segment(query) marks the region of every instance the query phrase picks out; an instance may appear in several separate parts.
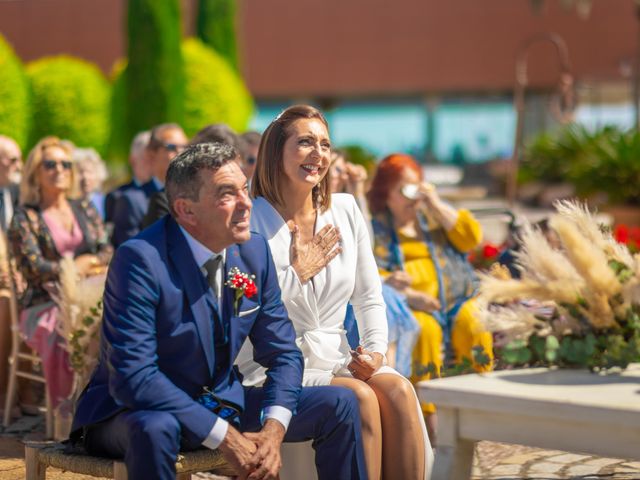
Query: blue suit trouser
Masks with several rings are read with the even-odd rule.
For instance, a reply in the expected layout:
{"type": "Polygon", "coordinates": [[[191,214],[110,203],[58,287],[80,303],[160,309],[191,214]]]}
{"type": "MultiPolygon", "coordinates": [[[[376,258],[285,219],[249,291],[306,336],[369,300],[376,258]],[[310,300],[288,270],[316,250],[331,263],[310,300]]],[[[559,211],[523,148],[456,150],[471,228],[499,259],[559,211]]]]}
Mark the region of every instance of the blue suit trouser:
{"type": "MultiPolygon", "coordinates": [[[[361,435],[361,422],[357,399],[351,390],[335,386],[303,387],[296,410],[285,436],[285,442],[297,442],[313,440],[316,468],[320,480],[367,479],[361,435]]],[[[91,454],[124,459],[130,480],[139,480],[153,478],[164,480],[175,480],[175,462],[179,451],[198,449],[201,445],[189,445],[180,434],[180,424],[170,412],[142,410],[127,410],[87,429],[85,439],[86,450],[91,454]]],[[[261,428],[260,419],[260,405],[262,398],[262,388],[246,388],[245,393],[245,411],[241,418],[241,431],[257,431],[261,428]]]]}

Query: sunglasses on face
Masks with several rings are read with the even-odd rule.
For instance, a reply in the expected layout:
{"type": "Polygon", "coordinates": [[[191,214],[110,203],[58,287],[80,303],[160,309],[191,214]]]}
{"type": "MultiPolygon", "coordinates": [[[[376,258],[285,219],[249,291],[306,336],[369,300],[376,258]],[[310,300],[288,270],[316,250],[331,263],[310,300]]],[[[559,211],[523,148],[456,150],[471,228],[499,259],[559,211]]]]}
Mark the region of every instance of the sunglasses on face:
{"type": "Polygon", "coordinates": [[[44,169],[50,171],[56,170],[58,165],[62,166],[63,170],[71,170],[72,166],[72,162],[70,161],[65,161],[47,160],[43,160],[42,163],[44,169]]]}
{"type": "Polygon", "coordinates": [[[182,144],[178,144],[168,143],[166,144],[162,144],[162,147],[171,152],[178,153],[186,149],[187,146],[182,144]]]}

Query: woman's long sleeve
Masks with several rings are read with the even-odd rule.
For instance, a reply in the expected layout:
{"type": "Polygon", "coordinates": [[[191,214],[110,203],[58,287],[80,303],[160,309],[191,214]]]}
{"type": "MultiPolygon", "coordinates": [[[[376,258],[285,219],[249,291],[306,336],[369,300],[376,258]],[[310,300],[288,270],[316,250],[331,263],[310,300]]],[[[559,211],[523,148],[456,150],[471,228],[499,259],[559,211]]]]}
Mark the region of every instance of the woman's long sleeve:
{"type": "Polygon", "coordinates": [[[446,232],[448,238],[457,249],[462,252],[467,252],[479,245],[482,240],[482,229],[479,223],[468,210],[460,209],[458,212],[458,217],[455,224],[452,229],[446,232]]]}
{"type": "Polygon", "coordinates": [[[59,262],[45,259],[40,248],[37,236],[32,228],[25,209],[20,207],[15,213],[8,232],[9,240],[12,253],[15,257],[16,263],[27,283],[35,283],[40,284],[50,281],[57,281],[60,270],[59,262]]]}

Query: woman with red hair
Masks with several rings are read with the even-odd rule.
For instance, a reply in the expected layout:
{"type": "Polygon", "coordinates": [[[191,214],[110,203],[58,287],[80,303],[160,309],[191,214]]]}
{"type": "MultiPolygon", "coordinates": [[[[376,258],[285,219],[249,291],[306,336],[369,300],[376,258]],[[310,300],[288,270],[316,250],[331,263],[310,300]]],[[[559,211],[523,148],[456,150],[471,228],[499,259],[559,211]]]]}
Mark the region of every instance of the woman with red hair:
{"type": "MultiPolygon", "coordinates": [[[[443,364],[443,350],[451,350],[457,363],[467,358],[478,371],[491,369],[490,362],[479,362],[480,346],[490,360],[492,356],[492,336],[482,328],[476,317],[473,297],[476,285],[473,270],[465,255],[480,243],[482,234],[480,225],[470,212],[464,209],[458,210],[443,202],[432,185],[424,182],[421,168],[410,155],[393,154],[380,161],[367,196],[373,220],[376,260],[386,283],[405,295],[408,303],[422,329],[413,353],[412,382],[423,380],[439,374],[443,364]]],[[[435,444],[435,408],[433,404],[422,404],[432,444],[435,444]]]]}

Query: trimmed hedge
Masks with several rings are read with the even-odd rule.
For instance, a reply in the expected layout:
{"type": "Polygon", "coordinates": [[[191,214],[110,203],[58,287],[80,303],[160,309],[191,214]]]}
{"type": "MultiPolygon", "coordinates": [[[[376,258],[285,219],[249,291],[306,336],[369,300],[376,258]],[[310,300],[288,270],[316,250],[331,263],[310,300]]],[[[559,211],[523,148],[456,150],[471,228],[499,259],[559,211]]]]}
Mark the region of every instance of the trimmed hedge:
{"type": "Polygon", "coordinates": [[[181,20],[179,0],[128,0],[128,64],[125,76],[127,132],[126,139],[128,143],[137,132],[147,129],[164,122],[174,122],[181,123],[183,119],[184,83],[183,63],[181,49],[181,20]]]}
{"type": "Polygon", "coordinates": [[[253,100],[243,81],[224,58],[212,49],[204,45],[201,41],[192,38],[183,41],[183,54],[185,62],[185,70],[186,86],[184,107],[185,111],[183,126],[187,135],[191,136],[207,124],[224,122],[235,130],[241,132],[246,129],[253,112],[253,100]]]}
{"type": "Polygon", "coordinates": [[[197,36],[203,43],[212,48],[223,56],[235,70],[238,70],[238,64],[235,25],[236,7],[236,0],[199,0],[197,20],[197,36]]]}
{"type": "Polygon", "coordinates": [[[12,48],[1,34],[0,37],[0,133],[14,139],[22,148],[26,149],[29,132],[30,112],[29,89],[28,82],[21,61],[15,54],[12,48]]]}
{"type": "MultiPolygon", "coordinates": [[[[204,126],[213,123],[225,123],[235,130],[241,132],[246,129],[254,110],[253,100],[240,77],[221,56],[198,40],[193,38],[185,40],[182,44],[182,52],[186,82],[184,105],[184,119],[181,123],[187,135],[192,136],[204,126]]],[[[125,131],[126,117],[126,84],[124,78],[128,71],[126,64],[121,64],[114,67],[111,106],[111,121],[112,129],[109,150],[109,158],[116,163],[126,163],[130,140],[125,131]]]]}
{"type": "Polygon", "coordinates": [[[47,135],[55,135],[72,141],[77,145],[83,147],[92,147],[104,154],[109,134],[109,108],[110,86],[100,70],[93,64],[73,57],[64,56],[46,57],[30,63],[27,67],[27,75],[29,79],[32,93],[32,123],[30,133],[30,145],[47,135]]]}
{"type": "Polygon", "coordinates": [[[130,143],[128,138],[127,117],[127,109],[125,77],[126,68],[127,64],[125,60],[119,60],[114,66],[110,75],[112,82],[112,86],[110,102],[110,124],[111,128],[107,152],[108,163],[112,166],[128,166],[128,158],[130,143]]]}

